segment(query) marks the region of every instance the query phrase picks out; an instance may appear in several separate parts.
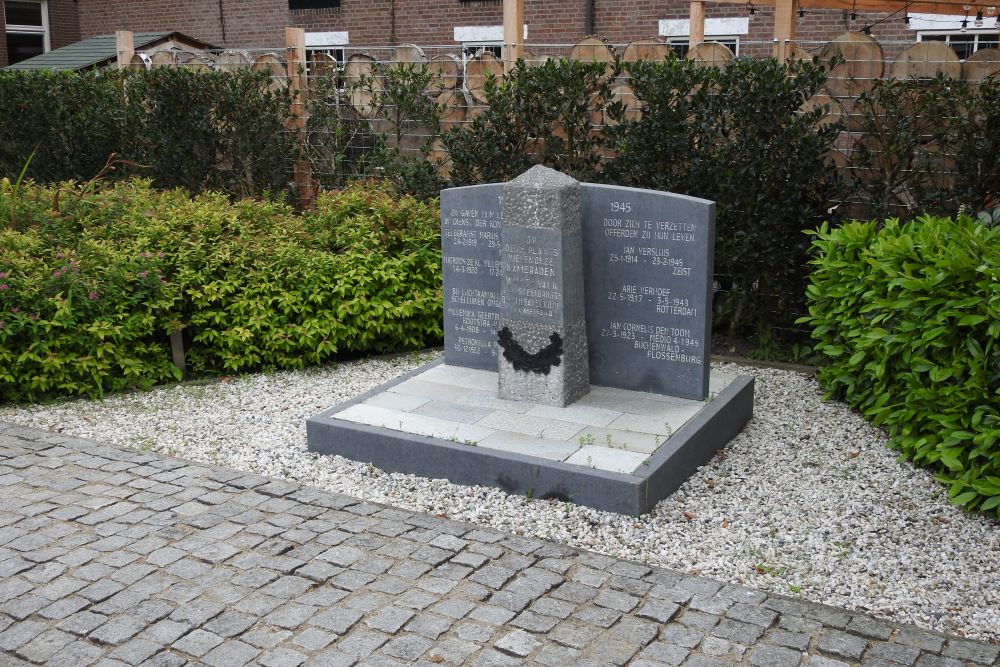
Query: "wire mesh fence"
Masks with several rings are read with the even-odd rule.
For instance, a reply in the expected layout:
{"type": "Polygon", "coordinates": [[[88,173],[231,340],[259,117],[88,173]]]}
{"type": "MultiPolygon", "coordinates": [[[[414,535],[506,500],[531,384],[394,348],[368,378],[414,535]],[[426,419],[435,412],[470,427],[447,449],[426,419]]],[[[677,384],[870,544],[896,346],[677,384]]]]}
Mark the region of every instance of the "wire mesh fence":
{"type": "MultiPolygon", "coordinates": [[[[384,165],[376,158],[381,150],[404,160],[428,159],[447,181],[449,157],[441,138],[444,133],[470,125],[487,110],[486,80],[504,75],[503,46],[497,43],[474,44],[375,46],[349,45],[307,49],[302,63],[289,48],[265,48],[194,52],[176,48],[134,55],[133,68],[180,67],[228,71],[247,68],[271,73],[273,89],[286,89],[300,72],[303,95],[292,109],[299,122],[288,129],[301,135],[312,178],[319,187],[337,186],[349,180],[379,175],[384,165]]],[[[1000,73],[1000,56],[996,36],[977,35],[974,51],[958,49],[938,38],[917,42],[882,42],[862,33],[849,32],[830,41],[799,41],[785,46],[789,59],[821,62],[827,69],[827,84],[801,106],[803,111],[823,108],[820,124],[843,123],[843,129],[829,158],[846,179],[866,180],[866,172],[884,166],[877,140],[870,139],[873,109],[864,107],[864,100],[882,80],[928,80],[938,77],[975,85],[1000,73]]],[[[643,116],[643,102],[632,93],[626,62],[663,59],[671,53],[710,67],[724,67],[735,58],[772,56],[777,45],[771,41],[723,40],[690,47],[686,43],[648,40],[626,44],[609,44],[595,37],[572,44],[526,44],[521,57],[529,68],[562,58],[608,63],[608,75],[612,80],[612,100],[624,104],[632,121],[643,116]]],[[[605,108],[594,107],[590,115],[593,130],[599,131],[610,121],[605,108]]],[[[925,154],[945,149],[934,145],[934,128],[929,126],[921,141],[925,154]]],[[[954,155],[939,155],[939,169],[945,174],[954,167],[954,155]]],[[[601,160],[613,155],[604,151],[601,160]]]]}

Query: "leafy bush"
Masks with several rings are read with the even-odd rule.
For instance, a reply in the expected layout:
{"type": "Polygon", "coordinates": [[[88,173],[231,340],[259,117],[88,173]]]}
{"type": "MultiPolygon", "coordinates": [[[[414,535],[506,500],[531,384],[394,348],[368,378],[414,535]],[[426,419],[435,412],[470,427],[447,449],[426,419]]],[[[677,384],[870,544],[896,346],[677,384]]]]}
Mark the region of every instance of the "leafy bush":
{"type": "Polygon", "coordinates": [[[1000,80],[992,78],[977,84],[939,77],[934,79],[878,80],[870,91],[862,94],[854,105],[856,128],[861,134],[852,152],[853,172],[849,200],[857,214],[866,219],[883,219],[890,216],[909,218],[922,213],[955,216],[960,210],[979,211],[1000,198],[1000,80]]]}
{"type": "Polygon", "coordinates": [[[669,190],[717,201],[715,271],[723,290],[716,297],[716,322],[734,334],[754,330],[764,333],[772,322],[790,324],[801,311],[801,289],[806,271],[806,246],[800,230],[820,223],[839,194],[836,173],[827,157],[841,127],[817,125],[823,110],[801,113],[799,109],[826,81],[821,67],[807,62],[784,64],[771,59],[737,59],[721,70],[671,58],[662,63],[631,63],[626,65],[633,87],[644,108],[643,118],[607,129],[618,157],[605,166],[604,180],[641,187],[669,190]]]}
{"type": "Polygon", "coordinates": [[[90,179],[99,174],[112,155],[119,157],[115,172],[118,177],[149,176],[158,187],[185,187],[194,192],[218,188],[236,197],[286,190],[296,149],[292,136],[284,128],[289,116],[289,99],[285,90],[271,91],[269,74],[247,70],[229,73],[162,68],[154,70],[107,71],[82,73],[38,71],[0,71],[0,177],[15,178],[37,146],[27,175],[40,183],[90,179]]]}
{"type": "Polygon", "coordinates": [[[595,131],[591,124],[592,113],[604,109],[611,99],[611,81],[605,63],[586,63],[563,59],[548,61],[537,67],[529,67],[522,60],[505,79],[488,78],[484,85],[484,93],[488,107],[466,128],[454,128],[443,139],[452,160],[451,176],[457,185],[510,180],[537,163],[562,171],[582,181],[598,180],[601,150],[606,144],[601,133],[595,131]]]}
{"type": "Polygon", "coordinates": [[[398,196],[381,184],[365,183],[320,198],[317,212],[297,217],[281,202],[244,200],[233,203],[224,194],[210,193],[192,198],[182,190],[156,191],[148,181],[126,181],[102,188],[66,184],[57,187],[15,186],[4,180],[0,198],[0,400],[33,400],[54,395],[100,395],[104,392],[149,385],[178,377],[167,345],[169,333],[182,328],[189,365],[195,372],[237,372],[265,368],[293,368],[325,362],[337,354],[420,348],[441,339],[440,257],[436,205],[398,196]]]}
{"type": "Polygon", "coordinates": [[[950,485],[949,496],[955,504],[1000,515],[1000,228],[986,226],[964,215],[955,220],[925,216],[905,224],[890,219],[883,227],[873,222],[852,222],[834,230],[825,224],[814,235],[813,247],[817,252],[808,292],[810,315],[802,320],[812,326],[816,352],[826,357],[819,377],[829,396],[839,398],[860,410],[874,424],[886,427],[903,458],[938,470],[938,478],[950,485]]]}

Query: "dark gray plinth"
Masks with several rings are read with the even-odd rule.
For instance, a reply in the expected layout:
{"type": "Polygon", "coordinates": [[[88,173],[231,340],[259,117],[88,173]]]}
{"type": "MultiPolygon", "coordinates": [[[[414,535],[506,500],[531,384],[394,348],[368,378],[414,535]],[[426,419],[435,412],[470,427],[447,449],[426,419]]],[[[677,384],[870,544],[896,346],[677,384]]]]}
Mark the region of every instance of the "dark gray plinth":
{"type": "MultiPolygon", "coordinates": [[[[671,193],[581,183],[585,297],[591,384],[645,391],[700,400],[706,396],[711,318],[712,253],[714,242],[714,203],[671,193]]],[[[495,370],[497,349],[495,335],[500,316],[500,246],[502,183],[442,190],[441,197],[445,317],[445,353],[448,364],[495,370]]]]}
{"type": "Polygon", "coordinates": [[[498,356],[499,398],[564,407],[589,392],[588,353],[583,289],[580,189],[578,181],[557,171],[538,165],[506,184],[503,191],[503,223],[501,231],[501,275],[500,352],[498,356]]]}
{"type": "Polygon", "coordinates": [[[353,460],[369,462],[389,472],[400,472],[432,478],[443,478],[459,484],[495,486],[516,494],[526,494],[536,498],[554,498],[622,514],[639,515],[652,509],[656,503],[669,495],[741,430],[752,415],[753,376],[739,376],[675,433],[632,474],[619,474],[513,453],[473,446],[337,419],[333,415],[416,375],[441,362],[435,362],[307,420],[308,450],[322,454],[340,455],[353,460]]]}

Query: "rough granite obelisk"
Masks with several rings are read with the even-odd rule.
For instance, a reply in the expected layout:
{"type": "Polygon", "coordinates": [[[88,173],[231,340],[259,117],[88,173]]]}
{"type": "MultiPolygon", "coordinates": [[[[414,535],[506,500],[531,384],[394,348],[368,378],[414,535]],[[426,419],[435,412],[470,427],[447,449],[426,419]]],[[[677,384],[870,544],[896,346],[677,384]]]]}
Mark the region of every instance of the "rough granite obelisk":
{"type": "Polygon", "coordinates": [[[501,269],[501,302],[498,359],[498,393],[500,398],[532,401],[562,408],[590,392],[583,270],[580,185],[578,181],[557,171],[538,165],[506,184],[502,194],[501,269]]]}

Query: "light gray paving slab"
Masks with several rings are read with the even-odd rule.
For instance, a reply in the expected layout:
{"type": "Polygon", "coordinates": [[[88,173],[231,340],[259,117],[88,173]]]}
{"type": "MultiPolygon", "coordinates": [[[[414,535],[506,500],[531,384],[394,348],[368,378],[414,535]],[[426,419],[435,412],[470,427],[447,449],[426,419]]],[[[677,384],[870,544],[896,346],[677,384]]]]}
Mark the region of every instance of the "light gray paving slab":
{"type": "Polygon", "coordinates": [[[489,408],[477,407],[442,401],[430,401],[412,411],[416,414],[443,419],[460,423],[471,424],[478,422],[496,411],[489,408]]]}
{"type": "Polygon", "coordinates": [[[387,391],[371,397],[365,400],[362,404],[406,412],[410,412],[432,401],[431,397],[421,396],[415,396],[408,394],[392,391],[387,391]]]}
{"type": "Polygon", "coordinates": [[[367,425],[459,442],[478,442],[495,433],[497,429],[489,428],[484,425],[470,425],[439,418],[419,415],[380,407],[365,405],[355,405],[335,414],[336,418],[367,425]]]}
{"type": "Polygon", "coordinates": [[[595,445],[587,445],[581,447],[566,459],[565,463],[595,468],[608,471],[629,474],[636,470],[648,458],[646,454],[634,452],[623,449],[618,449],[595,445]]]}
{"type": "Polygon", "coordinates": [[[571,440],[581,445],[590,444],[615,448],[638,453],[649,454],[653,452],[668,440],[667,436],[614,429],[586,426],[571,440]]]}
{"type": "Polygon", "coordinates": [[[496,430],[523,434],[541,438],[560,440],[567,440],[575,436],[583,428],[582,424],[552,418],[531,416],[526,414],[519,414],[500,411],[496,411],[479,421],[476,425],[491,428],[496,430]]]}
{"type": "Polygon", "coordinates": [[[563,461],[573,454],[580,446],[567,440],[547,439],[517,433],[498,431],[476,443],[478,447],[494,449],[528,455],[556,461],[563,461]]]}

